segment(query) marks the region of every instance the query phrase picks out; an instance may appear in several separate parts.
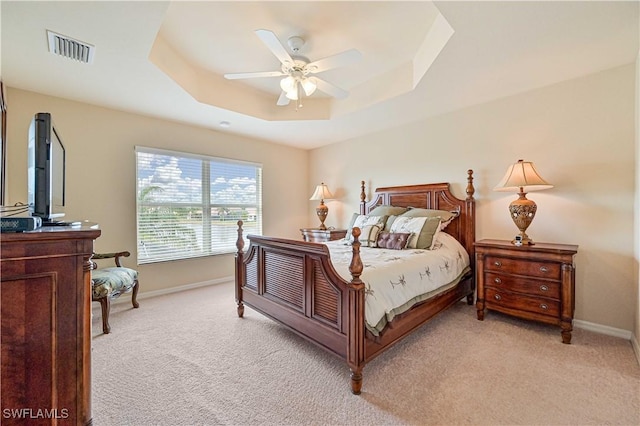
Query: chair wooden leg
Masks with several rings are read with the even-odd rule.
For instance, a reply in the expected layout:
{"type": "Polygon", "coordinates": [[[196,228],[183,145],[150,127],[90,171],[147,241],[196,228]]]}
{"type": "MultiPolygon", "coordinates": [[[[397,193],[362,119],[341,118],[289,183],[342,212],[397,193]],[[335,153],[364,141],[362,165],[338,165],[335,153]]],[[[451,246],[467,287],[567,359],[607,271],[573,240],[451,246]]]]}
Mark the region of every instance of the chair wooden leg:
{"type": "Polygon", "coordinates": [[[110,298],[111,297],[107,296],[100,299],[99,300],[101,306],[102,314],[103,334],[110,334],[109,316],[110,308],[110,298]]]}
{"type": "Polygon", "coordinates": [[[133,287],[132,298],[132,304],[134,308],[138,308],[139,307],[139,303],[137,301],[137,297],[139,286],[139,284],[137,280],[136,281],[133,287]]]}

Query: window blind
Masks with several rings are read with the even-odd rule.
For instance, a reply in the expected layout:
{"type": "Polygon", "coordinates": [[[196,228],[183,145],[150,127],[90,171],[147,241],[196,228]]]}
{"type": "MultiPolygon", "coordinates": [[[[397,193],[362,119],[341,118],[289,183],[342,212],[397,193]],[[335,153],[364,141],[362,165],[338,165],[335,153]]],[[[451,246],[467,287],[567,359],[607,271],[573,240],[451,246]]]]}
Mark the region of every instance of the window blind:
{"type": "Polygon", "coordinates": [[[136,146],[136,156],[138,264],[177,260],[236,252],[237,221],[243,219],[245,234],[262,234],[262,165],[254,163],[136,146]]]}

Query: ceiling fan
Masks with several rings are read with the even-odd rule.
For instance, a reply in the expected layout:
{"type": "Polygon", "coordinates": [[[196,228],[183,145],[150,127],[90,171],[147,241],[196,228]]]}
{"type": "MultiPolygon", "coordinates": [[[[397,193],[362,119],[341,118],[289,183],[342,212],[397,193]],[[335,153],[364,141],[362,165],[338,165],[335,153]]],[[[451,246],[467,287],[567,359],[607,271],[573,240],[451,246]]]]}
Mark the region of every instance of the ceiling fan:
{"type": "Polygon", "coordinates": [[[311,96],[317,89],[337,99],[343,99],[348,96],[348,92],[318,77],[317,74],[334,68],[346,66],[358,61],[362,55],[358,50],[352,49],[312,62],[297,54],[306,42],[301,37],[295,36],[289,38],[287,43],[294,55],[290,55],[273,32],[264,29],[254,31],[262,41],[281,62],[281,70],[273,71],[223,74],[226,79],[242,79],[266,77],[286,76],[279,82],[282,90],[276,105],[283,106],[288,105],[291,100],[297,101],[297,106],[302,107],[301,101],[302,95],[311,96]]]}

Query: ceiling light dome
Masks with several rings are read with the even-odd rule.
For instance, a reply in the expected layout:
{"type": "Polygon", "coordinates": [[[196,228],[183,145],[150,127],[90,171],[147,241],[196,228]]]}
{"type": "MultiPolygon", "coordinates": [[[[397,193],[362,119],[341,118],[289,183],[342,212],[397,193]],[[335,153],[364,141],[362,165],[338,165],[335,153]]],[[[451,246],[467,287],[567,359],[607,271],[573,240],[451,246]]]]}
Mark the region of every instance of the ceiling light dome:
{"type": "Polygon", "coordinates": [[[294,90],[296,85],[296,80],[291,76],[287,76],[281,80],[280,85],[281,89],[287,93],[294,90]]]}
{"type": "Polygon", "coordinates": [[[317,87],[317,85],[313,78],[306,78],[301,81],[301,84],[306,95],[307,96],[311,96],[315,91],[317,87]]]}

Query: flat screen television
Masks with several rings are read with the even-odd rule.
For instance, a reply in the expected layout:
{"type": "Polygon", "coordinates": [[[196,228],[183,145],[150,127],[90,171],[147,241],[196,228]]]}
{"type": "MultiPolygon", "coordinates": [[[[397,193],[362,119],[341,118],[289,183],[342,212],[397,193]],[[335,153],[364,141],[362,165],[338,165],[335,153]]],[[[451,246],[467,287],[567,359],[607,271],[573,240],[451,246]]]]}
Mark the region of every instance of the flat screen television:
{"type": "Polygon", "coordinates": [[[28,157],[28,203],[31,214],[42,218],[43,225],[62,224],[59,219],[65,215],[65,169],[66,165],[65,148],[58,132],[55,127],[50,113],[36,113],[32,121],[29,130],[28,157]]]}

